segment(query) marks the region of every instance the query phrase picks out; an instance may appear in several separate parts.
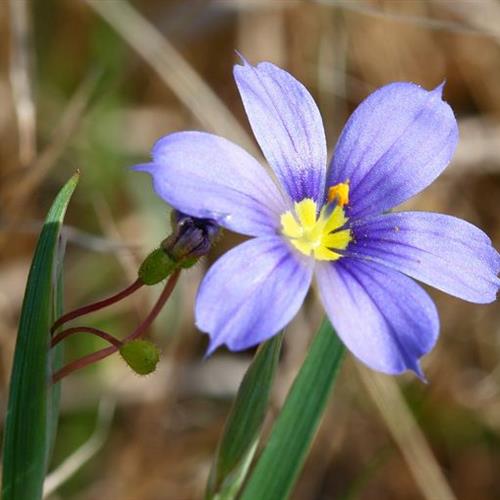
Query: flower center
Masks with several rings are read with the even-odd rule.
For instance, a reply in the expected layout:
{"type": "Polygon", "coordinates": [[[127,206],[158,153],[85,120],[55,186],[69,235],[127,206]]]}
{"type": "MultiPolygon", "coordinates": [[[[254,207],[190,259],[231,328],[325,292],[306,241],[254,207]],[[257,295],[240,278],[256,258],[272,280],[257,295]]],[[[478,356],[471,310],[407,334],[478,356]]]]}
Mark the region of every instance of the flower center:
{"type": "Polygon", "coordinates": [[[313,255],[315,259],[331,261],[339,259],[342,255],[334,250],[344,250],[352,239],[351,229],[341,229],[347,221],[343,206],[348,203],[349,187],[347,183],[340,183],[330,188],[328,192],[328,204],[323,206],[318,216],[317,203],[309,197],[294,203],[294,211],[287,211],[281,215],[282,234],[288,238],[294,247],[307,256],[313,255]]]}

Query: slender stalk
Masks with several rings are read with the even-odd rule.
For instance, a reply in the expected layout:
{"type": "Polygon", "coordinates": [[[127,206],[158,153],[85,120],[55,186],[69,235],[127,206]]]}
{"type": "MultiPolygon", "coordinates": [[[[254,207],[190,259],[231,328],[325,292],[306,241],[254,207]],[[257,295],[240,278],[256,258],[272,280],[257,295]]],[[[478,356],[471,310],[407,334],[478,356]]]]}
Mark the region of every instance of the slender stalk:
{"type": "MultiPolygon", "coordinates": [[[[123,342],[124,343],[142,337],[147,330],[158,315],[170,296],[176,284],[181,271],[177,269],[171,276],[156,303],[146,318],[123,342]]],[[[113,345],[90,354],[74,361],[62,368],[54,374],[52,380],[54,384],[58,382],[71,373],[103,359],[120,350],[113,345]]]]}
{"type": "Polygon", "coordinates": [[[51,343],[51,347],[53,347],[66,338],[71,335],[78,333],[89,333],[97,336],[105,340],[111,344],[119,349],[123,344],[121,340],[117,339],[113,336],[104,331],[100,330],[96,328],[84,326],[79,326],[77,327],[69,328],[62,331],[53,337],[51,343]]]}
{"type": "Polygon", "coordinates": [[[156,303],[146,318],[125,340],[125,342],[133,340],[142,337],[161,311],[174,289],[181,271],[177,270],[170,277],[162,293],[159,297],[156,303]]]}
{"type": "Polygon", "coordinates": [[[128,296],[143,286],[144,284],[139,277],[136,281],[126,288],[112,296],[102,300],[82,307],[69,312],[65,314],[55,321],[51,328],[51,333],[54,333],[57,328],[69,321],[84,315],[101,309],[117,302],[128,296]]]}

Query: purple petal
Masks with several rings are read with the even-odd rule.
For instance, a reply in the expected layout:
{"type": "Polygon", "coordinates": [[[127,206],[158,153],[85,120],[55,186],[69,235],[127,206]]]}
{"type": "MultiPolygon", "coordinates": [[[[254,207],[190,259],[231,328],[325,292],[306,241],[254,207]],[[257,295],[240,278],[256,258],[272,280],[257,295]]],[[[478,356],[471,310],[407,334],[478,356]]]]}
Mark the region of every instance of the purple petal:
{"type": "Polygon", "coordinates": [[[370,217],[364,220],[353,223],[354,238],[355,244],[349,247],[349,255],[360,259],[379,262],[450,294],[471,302],[480,303],[488,303],[494,301],[500,285],[500,281],[497,276],[500,270],[500,256],[485,233],[471,224],[457,218],[440,214],[424,212],[401,212],[370,217]]]}
{"type": "Polygon", "coordinates": [[[294,201],[300,201],[306,197],[311,198],[318,202],[322,201],[325,183],[326,165],[326,140],[320,113],[312,97],[303,85],[285,71],[268,62],[261,63],[254,67],[244,60],[244,65],[235,65],[234,76],[254,134],[264,154],[279,180],[294,201]]]}
{"type": "Polygon", "coordinates": [[[350,180],[350,217],[383,212],[397,205],[424,189],[443,171],[450,161],[457,145],[458,137],[457,122],[449,105],[442,101],[442,85],[430,92],[412,83],[392,83],[381,88],[366,98],[354,112],[346,124],[337,144],[327,180],[327,186],[350,180]]]}
{"type": "Polygon", "coordinates": [[[196,324],[203,331],[208,333],[210,337],[209,354],[221,345],[226,344],[230,350],[242,350],[255,345],[274,335],[288,324],[300,308],[310,285],[312,277],[312,262],[302,261],[280,237],[259,237],[246,242],[236,247],[221,257],[209,270],[200,286],[197,297],[195,310],[196,324]]]}
{"type": "Polygon", "coordinates": [[[346,257],[334,263],[321,263],[317,270],[317,276],[321,298],[330,320],[341,339],[352,353],[364,363],[375,370],[390,374],[398,374],[408,369],[416,372],[423,379],[418,359],[431,350],[437,339],[439,328],[438,315],[434,304],[426,292],[410,278],[379,265],[354,261],[346,257]]]}
{"type": "Polygon", "coordinates": [[[276,228],[280,227],[279,216],[287,209],[279,190],[260,164],[240,147],[223,138],[210,134],[199,132],[180,132],[165,136],[156,143],[152,150],[153,162],[148,164],[135,166],[136,170],[145,171],[152,175],[154,191],[170,205],[182,212],[195,217],[214,219],[222,226],[236,232],[252,236],[276,233],[276,228]]]}

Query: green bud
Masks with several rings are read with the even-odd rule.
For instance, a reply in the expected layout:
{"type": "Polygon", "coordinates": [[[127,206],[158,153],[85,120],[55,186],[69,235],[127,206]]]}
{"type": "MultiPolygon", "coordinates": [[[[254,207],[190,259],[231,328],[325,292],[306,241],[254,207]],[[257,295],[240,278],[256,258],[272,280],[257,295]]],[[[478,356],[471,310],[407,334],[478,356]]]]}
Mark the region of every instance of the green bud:
{"type": "Polygon", "coordinates": [[[140,375],[146,375],[154,372],[159,361],[160,353],[159,349],[152,343],[146,340],[138,339],[125,343],[120,349],[120,354],[133,371],[140,375]]]}
{"type": "Polygon", "coordinates": [[[138,274],[140,279],[147,285],[154,285],[162,281],[172,273],[179,265],[160,247],[149,254],[140,266],[138,274]]]}
{"type": "Polygon", "coordinates": [[[197,257],[190,257],[192,258],[187,258],[182,261],[181,260],[180,266],[185,269],[192,267],[198,262],[199,258],[197,257]]]}

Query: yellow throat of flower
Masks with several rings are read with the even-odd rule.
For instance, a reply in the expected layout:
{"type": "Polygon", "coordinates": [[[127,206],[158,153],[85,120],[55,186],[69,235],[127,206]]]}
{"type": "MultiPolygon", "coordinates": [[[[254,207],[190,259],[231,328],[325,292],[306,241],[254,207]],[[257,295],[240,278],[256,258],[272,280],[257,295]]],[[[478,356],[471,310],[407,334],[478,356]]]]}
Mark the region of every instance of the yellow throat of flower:
{"type": "Polygon", "coordinates": [[[306,198],[294,204],[294,210],[295,214],[290,211],[285,212],[281,216],[282,234],[288,238],[294,247],[307,256],[313,256],[318,260],[331,261],[339,259],[342,255],[334,250],[345,250],[352,238],[351,231],[347,229],[339,230],[347,221],[343,207],[348,203],[349,195],[349,183],[340,183],[330,188],[328,192],[328,204],[336,200],[336,205],[333,210],[327,205],[323,207],[318,215],[317,204],[312,198],[306,198]]]}

